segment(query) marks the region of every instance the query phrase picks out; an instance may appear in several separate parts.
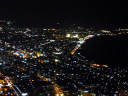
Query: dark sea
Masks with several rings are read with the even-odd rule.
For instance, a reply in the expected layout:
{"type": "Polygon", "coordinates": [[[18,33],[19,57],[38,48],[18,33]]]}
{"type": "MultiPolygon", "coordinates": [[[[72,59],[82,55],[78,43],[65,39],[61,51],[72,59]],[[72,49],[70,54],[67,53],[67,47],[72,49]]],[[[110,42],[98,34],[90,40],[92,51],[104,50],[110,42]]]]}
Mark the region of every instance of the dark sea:
{"type": "Polygon", "coordinates": [[[127,68],[128,66],[128,35],[117,35],[115,36],[95,36],[95,37],[88,40],[83,44],[81,50],[80,50],[82,55],[86,57],[88,59],[95,62],[95,63],[100,64],[105,64],[112,67],[118,67],[127,68]]]}

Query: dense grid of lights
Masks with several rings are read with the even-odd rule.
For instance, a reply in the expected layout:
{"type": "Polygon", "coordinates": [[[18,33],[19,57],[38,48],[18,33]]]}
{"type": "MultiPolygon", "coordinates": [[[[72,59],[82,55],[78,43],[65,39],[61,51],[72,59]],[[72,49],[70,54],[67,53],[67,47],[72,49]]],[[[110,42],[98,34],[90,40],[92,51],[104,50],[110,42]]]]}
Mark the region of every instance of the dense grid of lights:
{"type": "Polygon", "coordinates": [[[113,69],[106,65],[93,64],[84,57],[79,53],[78,49],[81,48],[81,44],[85,43],[87,39],[93,38],[93,36],[106,35],[116,35],[107,30],[101,30],[97,32],[91,29],[85,29],[79,26],[75,29],[71,29],[51,28],[22,28],[11,26],[8,21],[8,25],[0,26],[0,66],[2,74],[0,78],[0,94],[11,94],[19,96],[38,96],[36,95],[43,96],[84,96],[88,95],[89,96],[106,95],[113,96],[111,95],[117,96],[123,92],[127,94],[128,84],[127,76],[128,72],[127,70],[117,68],[113,70],[113,69]],[[7,87],[7,88],[1,87],[6,83],[7,87]],[[8,87],[8,85],[12,87],[8,87]]]}

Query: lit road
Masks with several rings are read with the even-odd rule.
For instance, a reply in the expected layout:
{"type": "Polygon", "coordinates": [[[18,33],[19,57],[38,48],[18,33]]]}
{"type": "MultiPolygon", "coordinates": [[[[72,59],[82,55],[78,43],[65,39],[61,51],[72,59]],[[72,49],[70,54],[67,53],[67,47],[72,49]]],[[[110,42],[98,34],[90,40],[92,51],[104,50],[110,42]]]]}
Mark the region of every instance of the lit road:
{"type": "Polygon", "coordinates": [[[56,83],[49,78],[47,78],[39,74],[37,76],[43,80],[44,81],[49,82],[47,81],[51,82],[52,86],[53,85],[56,95],[57,96],[64,96],[64,93],[63,92],[57,83],[56,83]]]}
{"type": "MultiPolygon", "coordinates": [[[[37,74],[38,77],[44,81],[46,81],[46,82],[51,82],[51,84],[52,84],[56,94],[55,94],[56,96],[64,96],[64,94],[60,87],[59,87],[60,86],[51,80],[50,78],[47,78],[39,74],[37,74]]],[[[79,49],[82,43],[82,44],[87,41],[86,40],[92,38],[94,35],[89,35],[77,42],[77,44],[74,49],[74,48],[71,53],[73,55],[77,51],[77,49],[79,49]]],[[[24,58],[27,57],[27,53],[30,54],[30,52],[26,52],[27,51],[21,50],[21,49],[15,52],[12,52],[10,51],[9,53],[11,53],[12,55],[20,56],[20,54],[19,53],[24,52],[24,55],[22,56],[24,58]],[[14,54],[14,53],[16,53],[14,54]]],[[[26,68],[23,68],[23,67],[17,66],[18,69],[21,69],[22,71],[27,71],[26,68]]],[[[17,93],[17,91],[22,94],[22,92],[16,87],[17,89],[16,89],[13,87],[13,90],[17,93]],[[18,90],[16,91],[16,90],[18,90]]],[[[48,42],[48,45],[50,42],[48,42]]],[[[33,55],[31,54],[31,55],[33,55]]],[[[57,50],[57,49],[56,50],[57,50]]],[[[18,96],[18,95],[17,96],[18,96]]]]}
{"type": "Polygon", "coordinates": [[[21,96],[22,95],[18,93],[21,93],[21,91],[16,89],[19,87],[16,88],[15,86],[17,86],[13,84],[9,77],[5,76],[1,73],[1,76],[4,77],[5,83],[6,81],[8,85],[6,86],[8,86],[12,89],[13,89],[15,95],[17,96],[21,96]]]}
{"type": "Polygon", "coordinates": [[[9,79],[8,77],[5,77],[6,82],[9,84],[10,84],[10,86],[14,91],[17,96],[20,96],[16,90],[13,86],[13,84],[9,79]]]}
{"type": "Polygon", "coordinates": [[[93,35],[89,35],[87,36],[81,40],[76,43],[78,43],[75,47],[71,52],[72,56],[81,46],[81,43],[82,45],[85,41],[86,43],[86,40],[91,38],[95,36],[93,35]]]}
{"type": "MultiPolygon", "coordinates": [[[[52,85],[56,94],[54,95],[59,96],[64,96],[64,94],[59,85],[49,78],[47,78],[41,75],[42,74],[37,74],[37,78],[38,77],[44,81],[46,82],[50,82],[52,85]]],[[[17,95],[18,96],[19,96],[18,93],[22,94],[21,90],[15,85],[13,85],[13,83],[8,79],[10,78],[6,77],[6,81],[10,83],[12,88],[15,92],[17,95]],[[16,92],[16,90],[17,90],[17,91],[16,92]]],[[[17,68],[23,70],[21,71],[26,71],[28,70],[20,66],[16,66],[17,68]]]]}

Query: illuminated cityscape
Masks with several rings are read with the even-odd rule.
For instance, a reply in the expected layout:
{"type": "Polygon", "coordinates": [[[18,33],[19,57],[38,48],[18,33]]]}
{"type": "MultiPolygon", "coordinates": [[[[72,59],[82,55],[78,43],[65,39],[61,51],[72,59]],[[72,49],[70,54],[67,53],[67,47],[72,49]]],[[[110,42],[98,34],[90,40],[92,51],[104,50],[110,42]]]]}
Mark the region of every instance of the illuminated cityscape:
{"type": "Polygon", "coordinates": [[[120,93],[122,96],[127,96],[122,94],[127,94],[128,90],[128,83],[127,76],[128,72],[127,69],[119,69],[118,67],[113,69],[107,65],[96,64],[88,60],[86,57],[82,56],[80,51],[82,44],[85,44],[87,40],[93,38],[97,36],[117,36],[123,34],[127,34],[127,29],[117,29],[115,33],[108,30],[104,30],[94,31],[94,29],[85,29],[79,26],[73,31],[63,29],[59,28],[58,29],[54,28],[24,28],[17,27],[11,25],[11,23],[8,24],[8,21],[0,21],[6,23],[0,26],[0,37],[1,35],[0,42],[0,65],[1,69],[0,82],[0,95],[4,94],[8,96],[96,96],[100,95],[101,96],[119,96],[120,93]],[[121,34],[119,30],[124,30],[121,34]]]}
{"type": "Polygon", "coordinates": [[[128,26],[127,3],[123,1],[108,1],[110,0],[104,1],[97,0],[93,1],[91,0],[77,1],[71,1],[62,0],[58,1],[54,0],[50,1],[46,0],[1,0],[0,3],[0,96],[128,96],[128,32],[128,26]]]}

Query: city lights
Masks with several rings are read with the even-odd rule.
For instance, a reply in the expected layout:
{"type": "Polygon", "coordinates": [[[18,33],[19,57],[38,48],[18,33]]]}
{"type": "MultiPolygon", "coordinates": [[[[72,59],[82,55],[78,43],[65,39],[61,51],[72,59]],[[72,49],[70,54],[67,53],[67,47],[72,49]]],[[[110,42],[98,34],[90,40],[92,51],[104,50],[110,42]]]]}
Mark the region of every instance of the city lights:
{"type": "MultiPolygon", "coordinates": [[[[127,34],[128,29],[111,29],[111,31],[108,29],[98,29],[82,27],[75,24],[65,25],[69,27],[59,27],[61,24],[60,22],[58,27],[57,25],[53,26],[35,27],[22,27],[10,25],[13,23],[7,23],[7,21],[0,20],[3,25],[0,24],[0,84],[0,96],[115,96],[123,96],[122,94],[126,94],[124,96],[127,96],[128,88],[128,82],[127,80],[128,76],[128,72],[126,68],[121,67],[117,67],[113,64],[115,66],[114,68],[110,65],[108,61],[112,53],[116,53],[115,49],[118,47],[112,49],[112,46],[106,45],[104,46],[109,48],[105,50],[102,48],[104,43],[102,40],[98,38],[102,37],[106,40],[108,38],[112,38],[110,44],[114,37],[121,38],[127,34]],[[97,58],[103,56],[99,56],[100,51],[106,56],[109,49],[110,49],[110,55],[102,61],[107,60],[107,63],[103,63],[97,58]],[[96,45],[97,37],[100,41],[99,42],[103,42],[102,44],[99,44],[99,48],[97,43],[96,45]],[[97,52],[92,51],[96,49],[97,52]],[[98,56],[96,58],[96,52],[98,56]],[[102,50],[99,50],[100,47],[102,50]]],[[[115,43],[119,43],[116,38],[115,43]]],[[[125,53],[122,49],[122,54],[125,53]]],[[[120,57],[115,60],[120,60],[120,57]]]]}
{"type": "Polygon", "coordinates": [[[71,37],[71,35],[69,34],[67,34],[66,37],[71,37]]]}

